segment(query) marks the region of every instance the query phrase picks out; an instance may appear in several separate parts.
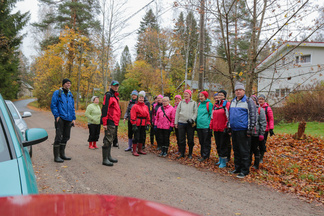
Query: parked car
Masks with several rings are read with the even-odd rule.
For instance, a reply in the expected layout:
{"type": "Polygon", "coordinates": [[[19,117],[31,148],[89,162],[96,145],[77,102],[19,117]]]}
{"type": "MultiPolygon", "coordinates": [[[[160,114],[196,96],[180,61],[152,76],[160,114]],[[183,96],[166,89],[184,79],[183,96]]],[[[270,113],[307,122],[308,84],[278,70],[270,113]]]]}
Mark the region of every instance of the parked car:
{"type": "MultiPolygon", "coordinates": [[[[24,118],[33,116],[32,115],[31,113],[26,111],[25,111],[22,116],[12,101],[8,100],[5,100],[6,103],[9,109],[11,114],[14,119],[15,123],[18,127],[22,133],[23,135],[24,140],[25,138],[25,132],[28,128],[27,124],[26,123],[23,119],[24,118]]],[[[25,147],[29,150],[28,151],[31,158],[32,156],[32,146],[25,147]]]]}
{"type": "Polygon", "coordinates": [[[8,197],[0,197],[0,209],[1,215],[12,216],[20,215],[29,216],[44,216],[42,215],[51,216],[64,215],[83,216],[87,215],[96,216],[176,216],[198,216],[197,214],[186,211],[162,204],[151,201],[128,197],[110,195],[70,194],[43,194],[39,195],[22,196],[8,197]]]}
{"type": "Polygon", "coordinates": [[[0,174],[0,196],[24,195],[31,194],[37,194],[38,192],[35,175],[29,153],[25,147],[40,143],[46,140],[48,137],[46,130],[39,128],[33,128],[25,130],[25,140],[17,125],[16,125],[7,105],[0,94],[0,174]]]}

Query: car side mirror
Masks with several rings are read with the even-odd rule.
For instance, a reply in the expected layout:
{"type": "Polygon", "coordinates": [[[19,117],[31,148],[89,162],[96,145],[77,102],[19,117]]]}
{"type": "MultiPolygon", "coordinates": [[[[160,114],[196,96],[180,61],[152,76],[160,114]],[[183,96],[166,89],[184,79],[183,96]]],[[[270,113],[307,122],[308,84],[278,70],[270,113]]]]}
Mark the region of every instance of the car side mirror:
{"type": "Polygon", "coordinates": [[[28,129],[25,131],[25,135],[26,141],[23,141],[23,147],[25,147],[40,143],[48,139],[48,134],[45,129],[39,128],[30,128],[32,129],[28,129]]]}
{"type": "Polygon", "coordinates": [[[22,116],[22,118],[31,117],[32,116],[31,112],[25,111],[22,116]]]}

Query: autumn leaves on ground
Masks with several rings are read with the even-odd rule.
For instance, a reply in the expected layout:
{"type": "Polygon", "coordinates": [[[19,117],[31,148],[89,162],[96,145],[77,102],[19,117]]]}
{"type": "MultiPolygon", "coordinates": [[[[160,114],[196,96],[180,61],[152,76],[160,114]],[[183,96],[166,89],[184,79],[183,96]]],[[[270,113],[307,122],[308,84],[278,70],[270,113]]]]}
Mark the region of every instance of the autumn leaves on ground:
{"type": "MultiPolygon", "coordinates": [[[[300,198],[310,202],[316,200],[324,205],[324,151],[324,140],[309,137],[305,140],[295,140],[289,135],[276,135],[268,139],[267,146],[267,153],[265,154],[264,161],[260,166],[259,171],[252,168],[250,174],[243,180],[270,186],[281,192],[293,193],[297,194],[300,198]]],[[[197,136],[195,139],[195,145],[193,155],[193,160],[186,157],[182,159],[177,159],[178,155],[174,154],[177,152],[176,138],[174,134],[170,137],[171,145],[167,159],[177,161],[180,163],[202,169],[207,169],[213,172],[218,172],[227,175],[232,175],[227,172],[234,168],[233,153],[231,161],[226,169],[219,169],[215,164],[218,160],[216,153],[216,147],[213,139],[212,143],[211,157],[208,161],[202,162],[197,161],[200,155],[200,147],[197,136]]],[[[152,147],[149,143],[145,150],[157,154],[161,152],[156,150],[156,144],[152,147]]],[[[127,140],[127,133],[119,133],[119,137],[127,140]]],[[[149,137],[147,137],[147,144],[149,141],[149,137]]]]}

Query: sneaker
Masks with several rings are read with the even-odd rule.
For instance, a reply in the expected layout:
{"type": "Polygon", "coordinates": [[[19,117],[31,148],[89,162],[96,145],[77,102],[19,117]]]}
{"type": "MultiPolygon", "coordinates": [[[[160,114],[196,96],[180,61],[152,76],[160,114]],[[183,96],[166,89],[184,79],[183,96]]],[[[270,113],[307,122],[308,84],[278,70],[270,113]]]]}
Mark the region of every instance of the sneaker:
{"type": "Polygon", "coordinates": [[[235,177],[243,179],[245,176],[243,173],[240,173],[235,177]]]}
{"type": "Polygon", "coordinates": [[[191,159],[192,159],[192,155],[189,155],[188,158],[191,159]]]}
{"type": "Polygon", "coordinates": [[[229,171],[230,174],[237,174],[241,172],[239,171],[235,169],[236,170],[229,171]]]}
{"type": "Polygon", "coordinates": [[[205,159],[206,158],[202,158],[198,159],[199,162],[203,162],[205,159]]]}

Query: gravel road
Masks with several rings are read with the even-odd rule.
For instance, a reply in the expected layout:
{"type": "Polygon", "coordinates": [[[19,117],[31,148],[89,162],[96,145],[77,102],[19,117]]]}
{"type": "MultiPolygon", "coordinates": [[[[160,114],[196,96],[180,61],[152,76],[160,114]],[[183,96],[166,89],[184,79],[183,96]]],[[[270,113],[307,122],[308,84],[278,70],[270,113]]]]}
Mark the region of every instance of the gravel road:
{"type": "MultiPolygon", "coordinates": [[[[154,201],[203,215],[279,215],[324,215],[324,207],[311,204],[299,199],[293,195],[281,193],[270,188],[241,180],[233,177],[201,170],[159,157],[151,153],[138,157],[132,156],[130,152],[123,152],[127,145],[126,141],[120,140],[120,149],[114,147],[111,154],[120,161],[112,167],[102,166],[102,158],[101,149],[89,150],[87,144],[88,130],[80,127],[72,127],[71,138],[67,145],[66,152],[67,156],[71,156],[73,160],[62,163],[54,163],[53,159],[52,146],[55,134],[53,118],[50,112],[42,111],[32,111],[33,116],[25,119],[29,127],[38,127],[46,129],[49,135],[49,139],[43,143],[33,146],[33,162],[38,182],[39,194],[66,193],[109,194],[134,197],[154,201]]],[[[26,111],[27,100],[19,103],[18,109],[26,111]]],[[[103,135],[101,133],[99,145],[101,148],[103,135]]]]}

